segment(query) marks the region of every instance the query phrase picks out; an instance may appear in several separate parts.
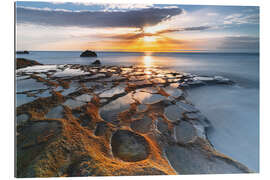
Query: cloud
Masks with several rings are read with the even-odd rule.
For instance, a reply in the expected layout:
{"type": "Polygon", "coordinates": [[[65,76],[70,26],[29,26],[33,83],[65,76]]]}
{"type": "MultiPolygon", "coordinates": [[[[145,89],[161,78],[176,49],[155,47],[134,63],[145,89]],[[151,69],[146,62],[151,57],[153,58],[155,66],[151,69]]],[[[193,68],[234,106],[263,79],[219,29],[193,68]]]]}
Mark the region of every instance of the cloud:
{"type": "Polygon", "coordinates": [[[158,31],[154,33],[146,33],[142,28],[140,31],[132,32],[134,33],[129,33],[114,35],[100,35],[100,37],[107,38],[117,39],[128,40],[138,39],[147,36],[159,36],[168,33],[178,32],[183,31],[195,31],[206,30],[212,27],[208,26],[199,26],[197,27],[190,27],[174,29],[166,29],[158,31]]]}
{"type": "Polygon", "coordinates": [[[206,30],[211,28],[211,26],[196,26],[194,27],[190,27],[180,28],[170,29],[166,29],[159,31],[158,31],[154,34],[152,35],[159,35],[163,34],[176,32],[187,31],[199,31],[206,30]]]}
{"type": "Polygon", "coordinates": [[[221,40],[222,43],[221,44],[219,47],[220,49],[231,50],[238,49],[242,49],[256,51],[258,52],[259,50],[259,39],[258,37],[244,36],[227,36],[222,39],[221,40]]]}
{"type": "Polygon", "coordinates": [[[184,31],[196,31],[205,30],[211,28],[210,26],[199,26],[197,27],[189,27],[181,29],[179,30],[184,31]]]}
{"type": "Polygon", "coordinates": [[[105,9],[104,11],[112,11],[123,10],[140,9],[144,9],[153,7],[153,5],[151,4],[128,4],[130,3],[124,4],[117,4],[111,3],[113,4],[101,4],[103,5],[105,9]]]}
{"type": "Polygon", "coordinates": [[[16,7],[16,17],[17,23],[26,23],[42,25],[49,26],[68,26],[91,27],[136,27],[141,28],[146,25],[151,26],[155,25],[172,17],[180,14],[183,12],[182,9],[176,7],[166,8],[148,8],[126,11],[70,11],[46,9],[29,8],[23,7],[16,7]]]}
{"type": "Polygon", "coordinates": [[[224,24],[259,24],[259,15],[258,13],[250,14],[246,14],[237,13],[229,15],[225,17],[224,18],[224,24]]]}

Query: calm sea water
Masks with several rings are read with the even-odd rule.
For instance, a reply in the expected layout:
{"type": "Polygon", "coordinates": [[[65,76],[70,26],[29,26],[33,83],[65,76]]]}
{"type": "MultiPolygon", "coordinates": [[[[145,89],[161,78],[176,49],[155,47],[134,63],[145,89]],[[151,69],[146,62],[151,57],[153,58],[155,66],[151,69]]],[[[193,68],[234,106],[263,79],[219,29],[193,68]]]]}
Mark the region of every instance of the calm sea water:
{"type": "Polygon", "coordinates": [[[80,51],[33,51],[27,55],[17,55],[17,57],[23,57],[35,60],[44,64],[91,64],[95,59],[100,59],[103,64],[108,65],[131,65],[136,64],[149,65],[147,66],[154,65],[161,66],[166,68],[193,73],[204,75],[217,75],[215,74],[223,75],[240,83],[244,86],[259,86],[259,55],[257,54],[217,53],[148,53],[126,52],[98,52],[98,58],[80,58],[80,51]]]}
{"type": "Polygon", "coordinates": [[[98,58],[79,58],[80,52],[76,51],[70,52],[38,51],[34,51],[27,55],[17,55],[17,57],[22,57],[35,60],[44,64],[90,64],[97,59],[101,60],[102,64],[107,65],[142,65],[149,66],[153,65],[162,67],[173,70],[187,72],[199,75],[220,75],[228,78],[237,83],[233,86],[211,86],[198,88],[188,91],[190,98],[195,105],[199,109],[205,114],[212,124],[213,128],[208,132],[208,138],[217,150],[248,166],[251,170],[259,172],[259,54],[229,53],[148,53],[114,52],[98,52],[98,58]]]}

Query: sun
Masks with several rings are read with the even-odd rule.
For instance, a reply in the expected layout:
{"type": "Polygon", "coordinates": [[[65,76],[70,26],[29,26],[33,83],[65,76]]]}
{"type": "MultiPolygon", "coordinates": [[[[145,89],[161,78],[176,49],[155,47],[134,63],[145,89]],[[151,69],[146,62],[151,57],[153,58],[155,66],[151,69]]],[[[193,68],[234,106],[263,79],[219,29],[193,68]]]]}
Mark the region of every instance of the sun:
{"type": "Polygon", "coordinates": [[[143,41],[148,42],[152,42],[156,41],[156,37],[154,36],[144,36],[143,39],[143,41]]]}

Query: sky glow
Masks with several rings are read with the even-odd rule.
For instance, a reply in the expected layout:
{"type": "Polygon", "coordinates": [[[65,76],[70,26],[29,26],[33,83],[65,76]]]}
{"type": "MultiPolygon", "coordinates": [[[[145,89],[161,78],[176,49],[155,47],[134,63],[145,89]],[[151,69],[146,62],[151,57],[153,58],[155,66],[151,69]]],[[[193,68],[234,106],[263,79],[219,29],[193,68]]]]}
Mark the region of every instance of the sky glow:
{"type": "Polygon", "coordinates": [[[241,6],[213,6],[183,5],[149,4],[105,4],[83,3],[60,3],[38,2],[16,2],[16,44],[17,50],[64,50],[64,51],[89,49],[97,51],[159,51],[163,52],[196,51],[233,52],[259,52],[259,7],[251,6],[247,7],[241,6]]]}

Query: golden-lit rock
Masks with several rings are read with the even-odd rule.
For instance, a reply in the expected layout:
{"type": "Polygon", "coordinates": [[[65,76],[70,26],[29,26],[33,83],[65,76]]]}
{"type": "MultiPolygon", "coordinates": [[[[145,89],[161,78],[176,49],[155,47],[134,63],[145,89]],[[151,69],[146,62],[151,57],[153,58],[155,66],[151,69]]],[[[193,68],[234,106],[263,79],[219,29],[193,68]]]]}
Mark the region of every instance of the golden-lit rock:
{"type": "Polygon", "coordinates": [[[143,136],[140,136],[140,135],[127,130],[118,130],[112,137],[112,142],[111,147],[112,145],[112,151],[114,155],[122,160],[132,162],[139,161],[143,160],[147,158],[150,151],[148,143],[143,136]]]}

